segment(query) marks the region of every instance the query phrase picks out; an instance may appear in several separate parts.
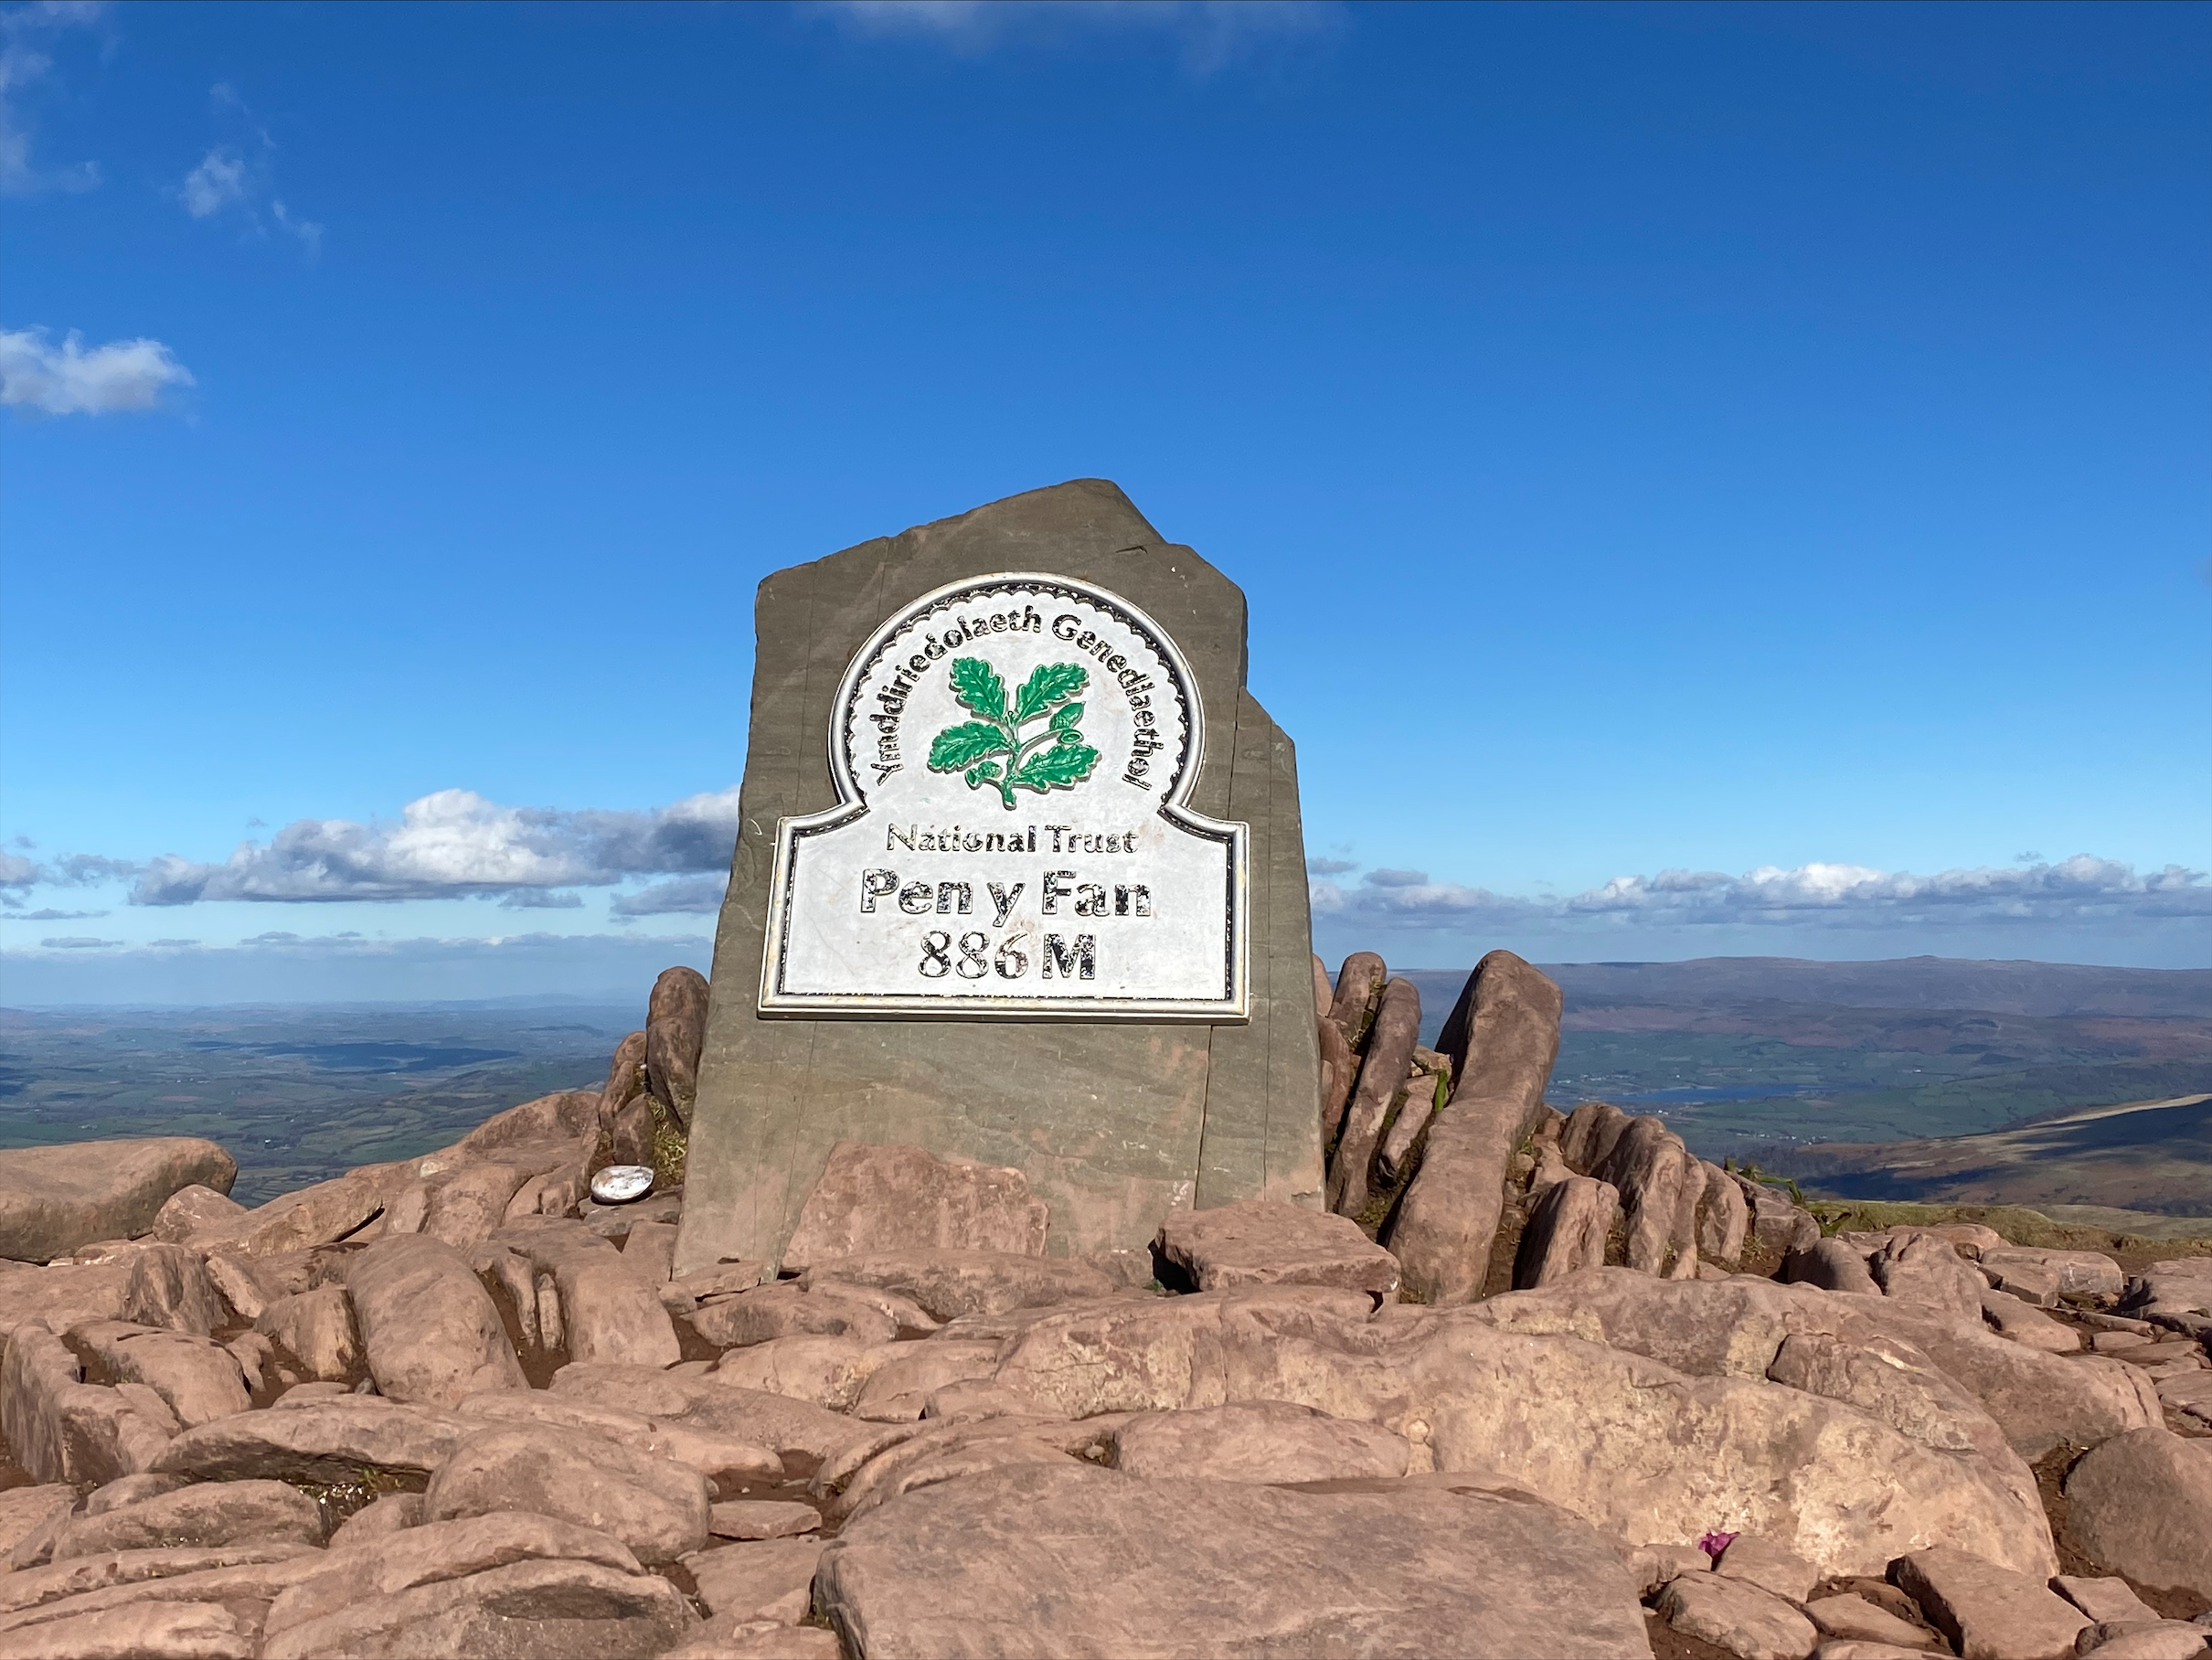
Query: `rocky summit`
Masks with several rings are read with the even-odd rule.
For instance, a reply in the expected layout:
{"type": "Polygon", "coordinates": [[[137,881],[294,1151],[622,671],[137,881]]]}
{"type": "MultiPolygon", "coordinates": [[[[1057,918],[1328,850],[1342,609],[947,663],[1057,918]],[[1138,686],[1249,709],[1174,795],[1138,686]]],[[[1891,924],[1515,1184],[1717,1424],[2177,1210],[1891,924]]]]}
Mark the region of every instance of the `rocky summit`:
{"type": "Polygon", "coordinates": [[[525,1101],[428,1155],[364,1167],[249,1209],[227,1197],[235,1165],[212,1144],[170,1139],[0,1155],[0,1658],[40,1656],[991,1656],[1738,1655],[1749,1660],[2198,1655],[2212,1633],[2212,1256],[2065,1249],[1964,1221],[1838,1233],[1786,1189],[1697,1158],[1660,1118],[1545,1103],[1562,1000],[1547,976],[1502,951],[1483,959],[1428,1049],[1417,987],[1368,952],[1313,978],[1322,1190],[1172,1208],[1152,1236],[1098,1245],[1095,1216],[1071,1235],[1023,1172],[890,1140],[840,1140],[784,1206],[797,1220],[782,1260],[681,1260],[685,1164],[708,1019],[705,982],[671,969],[596,1089],[525,1101]],[[652,1190],[632,1204],[594,1200],[591,1176],[614,1164],[652,1169],[652,1190]]]}

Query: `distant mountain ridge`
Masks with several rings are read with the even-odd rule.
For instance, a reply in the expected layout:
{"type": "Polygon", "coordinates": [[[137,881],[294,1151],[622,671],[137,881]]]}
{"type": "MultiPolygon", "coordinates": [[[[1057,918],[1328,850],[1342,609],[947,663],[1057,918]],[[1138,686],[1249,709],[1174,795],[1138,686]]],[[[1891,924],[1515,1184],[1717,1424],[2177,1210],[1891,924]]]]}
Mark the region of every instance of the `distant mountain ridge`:
{"type": "Polygon", "coordinates": [[[2064,1113],[2005,1131],[1947,1139],[1909,1141],[1871,1146],[1828,1143],[1804,1147],[1794,1154],[1789,1172],[1822,1192],[1844,1197],[1955,1204],[2085,1205],[2198,1216],[2212,1209],[2212,1093],[2064,1113]]]}
{"type": "MultiPolygon", "coordinates": [[[[1893,1157],[1917,1167],[1930,1151],[1896,1145],[1997,1132],[2123,1103],[2174,1100],[2212,1091],[2212,969],[2164,970],[1919,957],[1863,963],[1823,963],[1784,958],[1715,958],[1667,963],[1597,963],[1541,965],[1564,990],[1561,1048],[1547,1098],[1562,1110],[1596,1099],[1661,1115],[1703,1156],[1752,1158],[1769,1168],[1814,1178],[1849,1167],[1894,1197],[1893,1157]]],[[[2088,1192],[2157,1191],[2164,1208],[2212,1215],[2212,1165],[2196,1150],[2202,1113],[2178,1109],[2033,1143],[2039,1155],[2069,1168],[2045,1199],[2089,1202],[2088,1192]],[[2094,1181],[2078,1168],[2083,1135],[2097,1140],[2094,1181]]],[[[1466,980],[1466,971],[1398,971],[1422,993],[1427,1040],[1432,1042],[1466,980]]],[[[2007,1166],[2006,1191],[2020,1194],[2030,1160],[2007,1166]]],[[[1944,1156],[1953,1183],[1963,1168],[1944,1156]]]]}
{"type": "MultiPolygon", "coordinates": [[[[1861,964],[1725,957],[1678,963],[1547,964],[1567,993],[1560,1048],[1548,1099],[1562,1109],[1594,1099],[1663,1116],[1702,1156],[1749,1158],[1781,1171],[1811,1146],[1852,1144],[1851,1161],[1881,1165],[1877,1144],[1988,1133],[2113,1104],[2212,1092],[2212,970],[2164,971],[1919,958],[1861,964]]],[[[240,1151],[240,1192],[263,1197],[352,1165],[441,1145],[501,1100],[601,1082],[607,1044],[638,1021],[638,1009],[562,998],[503,998],[480,1004],[239,1005],[202,1009],[0,1009],[0,1148],[153,1132],[206,1134],[240,1151]]],[[[2129,1152],[2099,1152],[2100,1191],[2116,1162],[2153,1160],[2169,1125],[2178,1158],[2196,1120],[2179,1111],[2066,1135],[2124,1136],[2129,1152]]],[[[1398,971],[1420,989],[1430,1043],[1465,984],[1468,970],[1398,971]]],[[[2168,1197],[2190,1214],[2212,1215],[2212,1190],[2197,1200],[2185,1177],[2168,1197]]]]}
{"type": "Polygon", "coordinates": [[[1983,961],[1920,957],[1852,963],[1827,963],[1789,958],[1710,958],[1675,963],[1586,963],[1540,965],[1568,993],[1570,1003],[1594,999],[1696,1007],[1747,998],[1896,1009],[1956,1009],[2034,1016],[2091,1016],[2212,1018],[2212,969],[2146,969],[2020,961],[1983,961]]]}

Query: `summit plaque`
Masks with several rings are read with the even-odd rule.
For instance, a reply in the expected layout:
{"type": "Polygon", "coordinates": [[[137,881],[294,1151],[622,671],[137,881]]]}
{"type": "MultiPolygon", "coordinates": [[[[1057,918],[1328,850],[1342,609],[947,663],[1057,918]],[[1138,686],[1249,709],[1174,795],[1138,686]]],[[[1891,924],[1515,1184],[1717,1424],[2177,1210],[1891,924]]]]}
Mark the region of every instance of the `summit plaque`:
{"type": "Polygon", "coordinates": [[[920,597],[884,622],[855,654],[836,690],[827,737],[836,806],[779,821],[758,1005],[763,1016],[941,1016],[952,1017],[1239,1021],[1248,1016],[1248,825],[1198,814],[1187,801],[1205,756],[1205,716],[1196,682],[1171,637],[1136,605],[1102,587],[1066,576],[1004,572],[956,581],[920,597]]]}

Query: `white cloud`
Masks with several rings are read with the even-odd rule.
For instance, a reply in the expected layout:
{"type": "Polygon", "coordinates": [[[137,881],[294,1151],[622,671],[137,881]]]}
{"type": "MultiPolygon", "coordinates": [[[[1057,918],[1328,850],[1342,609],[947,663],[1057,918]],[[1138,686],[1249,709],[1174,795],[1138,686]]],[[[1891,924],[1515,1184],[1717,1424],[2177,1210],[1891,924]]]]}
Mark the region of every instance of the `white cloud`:
{"type": "Polygon", "coordinates": [[[324,227],[321,223],[299,218],[289,213],[282,199],[273,199],[271,205],[273,217],[281,228],[302,241],[310,262],[319,256],[324,227]]]}
{"type": "Polygon", "coordinates": [[[231,87],[219,83],[210,90],[218,118],[241,134],[236,142],[217,142],[185,176],[173,194],[190,217],[203,221],[222,217],[243,226],[252,237],[266,237],[262,203],[278,229],[298,240],[310,262],[319,255],[324,226],[293,213],[273,192],[277,145],[231,87]]]}
{"type": "Polygon", "coordinates": [[[247,165],[241,156],[227,146],[218,145],[185,177],[179,195],[187,212],[196,218],[209,218],[229,205],[243,203],[247,198],[247,165]]]}
{"type": "Polygon", "coordinates": [[[1678,920],[1803,920],[1870,915],[1929,920],[1969,912],[1977,920],[2049,920],[2100,910],[2146,915],[2212,915],[2212,889],[2203,874],[2173,865],[2141,876],[2130,866],[2084,854],[2056,863],[1944,871],[1927,877],[1842,864],[1814,863],[1790,869],[1764,866],[1733,879],[1714,873],[1664,872],[1653,878],[1622,878],[1568,903],[1583,914],[1661,914],[1678,920]]]}
{"type": "Polygon", "coordinates": [[[40,941],[41,947],[49,950],[73,950],[105,949],[121,945],[122,942],[86,937],[49,937],[40,941]]]}
{"type": "Polygon", "coordinates": [[[44,908],[37,910],[25,912],[13,920],[27,921],[55,921],[101,919],[110,914],[107,910],[65,910],[50,908],[44,908]]]}
{"type": "Polygon", "coordinates": [[[831,0],[829,10],[838,16],[843,24],[856,32],[870,34],[899,33],[963,37],[991,27],[990,14],[998,9],[999,0],[986,6],[982,0],[831,0]]]}
{"type": "Polygon", "coordinates": [[[580,895],[568,890],[519,889],[505,894],[500,902],[503,909],[520,910],[563,910],[582,908],[584,902],[580,895]]]}
{"type": "Polygon", "coordinates": [[[106,8],[89,0],[48,0],[43,4],[14,6],[0,12],[0,196],[29,197],[51,190],[78,191],[95,187],[101,181],[97,165],[90,161],[57,167],[40,166],[32,154],[32,134],[19,109],[21,93],[47,77],[54,66],[51,55],[36,42],[69,27],[90,26],[98,20],[106,8]]]}
{"type": "Polygon", "coordinates": [[[37,880],[43,884],[80,887],[133,877],[144,867],[139,863],[95,855],[73,854],[39,867],[37,880]]]}
{"type": "Polygon", "coordinates": [[[1515,898],[1459,884],[1429,882],[1420,872],[1377,870],[1354,888],[1322,879],[1309,885],[1315,917],[1417,929],[1546,925],[1589,929],[1741,925],[1888,928],[2212,917],[2212,879],[2175,864],[2143,875],[2126,864],[2079,855],[2063,861],[2007,867],[1950,870],[1927,877],[1843,864],[1813,863],[1789,869],[1764,866],[1740,876],[1678,870],[1619,878],[1565,899],[1515,898]]]}
{"type": "Polygon", "coordinates": [[[711,960],[711,941],[702,935],[620,934],[557,935],[534,932],[477,939],[368,939],[345,934],[317,937],[278,932],[236,945],[208,946],[187,939],[162,939],[141,945],[87,945],[55,940],[40,948],[0,950],[0,976],[10,1006],[345,1002],[537,996],[584,997],[635,1005],[642,1016],[645,989],[673,962],[707,969],[711,960]]]}
{"type": "Polygon", "coordinates": [[[651,885],[632,894],[615,897],[610,903],[610,914],[618,920],[668,914],[718,914],[727,887],[727,873],[687,877],[651,885]]]}
{"type": "MultiPolygon", "coordinates": [[[[642,811],[505,806],[468,789],[442,790],[408,803],[396,820],[297,819],[263,841],[245,841],[223,862],[198,862],[172,853],[143,864],[81,853],[41,861],[0,849],[0,906],[23,920],[21,894],[41,886],[85,886],[132,878],[131,904],[177,907],[208,900],[295,904],[494,897],[513,910],[577,910],[582,889],[615,888],[607,914],[620,924],[652,916],[712,916],[720,907],[739,825],[736,787],[642,811]]],[[[2014,938],[2017,925],[2159,927],[2212,920],[2212,877],[2175,864],[2150,871],[2082,854],[2065,860],[1916,875],[1837,862],[1759,867],[1737,876],[1689,869],[1620,877],[1572,896],[1522,897],[1431,878],[1422,869],[1375,867],[1357,881],[1332,879],[1356,867],[1345,859],[1313,859],[1309,887],[1315,925],[1475,933],[1504,929],[1593,936],[1739,927],[1941,932],[1994,926],[2014,938]]]]}
{"type": "Polygon", "coordinates": [[[734,788],[645,812],[504,807],[465,789],[441,791],[405,805],[399,824],[305,819],[282,826],[268,843],[243,842],[224,864],[200,864],[171,854],[149,862],[130,896],[133,904],[174,905],[217,899],[295,902],[405,899],[495,895],[618,883],[633,876],[717,871],[727,867],[736,839],[738,792],[734,788]]]}
{"type": "Polygon", "coordinates": [[[25,330],[0,330],[0,403],[53,415],[153,410],[167,387],[194,385],[193,378],[161,342],[144,337],[83,349],[80,335],[72,331],[57,348],[42,328],[25,330]]]}
{"type": "Polygon", "coordinates": [[[1109,34],[1147,34],[1172,44],[1187,71],[1206,76],[1236,61],[1331,36],[1345,24],[1346,9],[1330,0],[836,0],[808,14],[832,17],[849,34],[866,37],[922,38],[935,41],[966,56],[1017,42],[1056,46],[1109,34]]]}

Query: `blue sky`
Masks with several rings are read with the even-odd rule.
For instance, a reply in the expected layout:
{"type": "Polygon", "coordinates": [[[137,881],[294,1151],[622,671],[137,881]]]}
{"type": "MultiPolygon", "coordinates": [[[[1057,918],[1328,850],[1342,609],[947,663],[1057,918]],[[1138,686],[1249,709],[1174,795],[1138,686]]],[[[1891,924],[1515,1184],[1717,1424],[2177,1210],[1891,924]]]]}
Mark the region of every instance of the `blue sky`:
{"type": "Polygon", "coordinates": [[[1101,474],[1246,589],[1254,689],[1299,743],[1320,947],[1442,967],[1505,943],[1543,960],[1940,953],[2179,965],[2212,963],[2212,9],[2206,6],[1122,6],[4,7],[0,14],[0,1001],[627,991],[650,962],[704,959],[745,749],[752,588],[767,570],[1041,484],[1101,474]]]}

